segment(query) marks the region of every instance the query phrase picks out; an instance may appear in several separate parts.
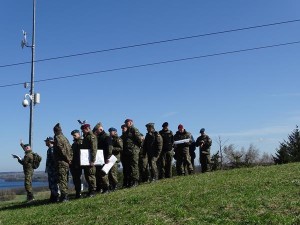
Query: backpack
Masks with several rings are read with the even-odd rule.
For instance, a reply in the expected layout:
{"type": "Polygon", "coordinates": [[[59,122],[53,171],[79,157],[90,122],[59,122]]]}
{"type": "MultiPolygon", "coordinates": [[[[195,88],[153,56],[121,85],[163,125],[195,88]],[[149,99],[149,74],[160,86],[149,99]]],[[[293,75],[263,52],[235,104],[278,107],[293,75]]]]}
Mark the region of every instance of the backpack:
{"type": "Polygon", "coordinates": [[[33,169],[37,169],[39,166],[42,159],[42,158],[39,154],[35,153],[31,153],[33,154],[33,161],[32,165],[33,169]]]}

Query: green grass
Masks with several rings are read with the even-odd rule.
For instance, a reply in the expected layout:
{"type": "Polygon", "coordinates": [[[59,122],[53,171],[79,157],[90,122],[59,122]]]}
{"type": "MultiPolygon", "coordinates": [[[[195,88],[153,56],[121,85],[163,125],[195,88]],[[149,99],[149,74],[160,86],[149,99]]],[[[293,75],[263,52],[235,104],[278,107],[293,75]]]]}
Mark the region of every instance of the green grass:
{"type": "Polygon", "coordinates": [[[286,165],[229,170],[183,177],[177,177],[149,184],[141,185],[136,188],[120,190],[106,195],[98,195],[94,198],[86,198],[58,204],[46,204],[46,195],[37,196],[37,201],[32,204],[20,203],[0,203],[0,224],[110,224],[217,224],[300,224],[300,163],[286,165]]]}

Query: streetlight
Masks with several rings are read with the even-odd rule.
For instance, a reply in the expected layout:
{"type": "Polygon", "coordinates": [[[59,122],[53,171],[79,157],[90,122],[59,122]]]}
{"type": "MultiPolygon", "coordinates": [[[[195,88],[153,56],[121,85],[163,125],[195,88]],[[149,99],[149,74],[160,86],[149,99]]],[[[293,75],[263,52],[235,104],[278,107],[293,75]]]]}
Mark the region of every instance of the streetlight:
{"type": "MultiPolygon", "coordinates": [[[[21,43],[21,48],[27,47],[31,48],[32,53],[31,68],[31,75],[30,90],[30,94],[25,94],[22,104],[25,107],[29,105],[30,105],[30,112],[29,133],[29,143],[32,148],[33,142],[32,144],[33,136],[33,117],[34,105],[38,103],[40,103],[40,94],[34,92],[34,83],[35,63],[34,65],[35,57],[35,20],[36,4],[36,0],[33,0],[33,19],[32,40],[32,44],[28,46],[27,40],[26,33],[23,29],[23,35],[24,37],[21,43]],[[28,96],[29,100],[27,98],[28,96]]],[[[26,82],[24,85],[25,89],[26,87],[27,89],[28,85],[26,82]]]]}

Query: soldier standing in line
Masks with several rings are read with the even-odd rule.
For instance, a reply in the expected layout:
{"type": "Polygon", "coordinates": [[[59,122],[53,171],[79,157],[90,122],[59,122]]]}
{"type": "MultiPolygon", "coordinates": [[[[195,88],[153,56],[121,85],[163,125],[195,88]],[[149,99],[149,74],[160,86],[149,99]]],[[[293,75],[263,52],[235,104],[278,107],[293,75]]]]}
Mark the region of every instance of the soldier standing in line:
{"type": "MultiPolygon", "coordinates": [[[[97,142],[98,149],[102,149],[103,151],[104,159],[105,163],[107,163],[112,154],[112,145],[110,136],[105,132],[102,123],[98,122],[100,123],[97,123],[93,130],[93,132],[97,138],[98,144],[97,142]]],[[[103,165],[96,166],[96,187],[97,185],[96,191],[104,194],[109,192],[109,182],[108,175],[106,174],[102,171],[103,165]],[[102,188],[102,193],[101,191],[102,188]]]]}
{"type": "Polygon", "coordinates": [[[72,175],[73,181],[73,185],[74,183],[76,193],[75,198],[81,198],[81,187],[82,181],[81,183],[82,168],[80,164],[80,150],[82,147],[82,139],[79,130],[74,130],[70,133],[73,137],[73,142],[72,146],[73,158],[70,167],[70,171],[72,175]]]}
{"type": "Polygon", "coordinates": [[[171,178],[172,176],[172,161],[174,153],[173,150],[174,137],[172,131],[168,129],[168,122],[164,122],[162,125],[162,130],[160,131],[159,132],[162,137],[163,141],[163,145],[161,154],[160,155],[158,163],[159,173],[159,179],[167,178],[171,178]]]}
{"type": "Polygon", "coordinates": [[[54,157],[57,162],[58,170],[58,182],[61,193],[60,199],[59,200],[60,202],[64,202],[68,201],[68,184],[69,166],[71,162],[72,158],[72,153],[71,146],[67,138],[63,135],[62,130],[59,123],[58,123],[54,126],[53,130],[55,135],[54,138],[54,157]]]}
{"type": "MultiPolygon", "coordinates": [[[[130,186],[129,182],[130,178],[130,167],[128,163],[127,163],[128,161],[124,153],[124,152],[125,151],[121,152],[121,159],[120,159],[122,164],[123,170],[123,188],[126,188],[130,186]]],[[[121,127],[122,133],[121,138],[123,142],[124,143],[124,134],[126,133],[127,129],[126,125],[124,123],[121,127]]],[[[124,144],[123,145],[123,149],[124,151],[124,144]]]]}
{"type": "Polygon", "coordinates": [[[89,149],[90,153],[90,165],[88,166],[83,166],[85,178],[88,184],[88,196],[92,198],[95,194],[96,186],[96,179],[95,177],[96,169],[94,165],[96,159],[97,149],[97,138],[93,133],[90,128],[90,124],[83,124],[81,127],[83,134],[82,149],[89,149]]]}
{"type": "Polygon", "coordinates": [[[49,188],[51,193],[49,201],[52,202],[57,202],[59,199],[59,194],[58,179],[57,162],[54,157],[54,140],[52,137],[48,137],[44,140],[47,147],[48,147],[47,154],[46,164],[46,168],[45,172],[48,174],[48,178],[49,188]]]}
{"type": "Polygon", "coordinates": [[[175,145],[176,165],[177,175],[183,175],[185,174],[184,170],[184,166],[186,166],[189,174],[195,173],[194,172],[193,167],[191,163],[191,158],[189,154],[189,147],[191,143],[191,134],[185,130],[182,124],[179,124],[178,129],[178,130],[174,136],[174,141],[178,141],[186,139],[190,139],[187,142],[178,144],[175,145]]]}
{"type": "Polygon", "coordinates": [[[23,159],[22,159],[16,155],[13,155],[13,157],[18,159],[18,161],[23,167],[23,171],[25,176],[24,183],[25,189],[27,193],[27,202],[30,202],[35,200],[33,195],[32,188],[32,178],[34,170],[33,167],[33,156],[31,146],[28,144],[23,144],[22,140],[20,143],[20,144],[25,153],[25,155],[23,159]]]}
{"type": "Polygon", "coordinates": [[[109,181],[111,190],[114,191],[117,189],[118,181],[118,164],[119,166],[121,152],[123,151],[123,143],[122,139],[118,136],[116,128],[111,127],[108,131],[109,131],[112,145],[113,149],[112,148],[112,153],[117,159],[117,161],[111,169],[108,174],[109,181]]]}
{"type": "Polygon", "coordinates": [[[196,146],[199,147],[200,157],[200,161],[202,174],[210,170],[209,166],[210,164],[210,149],[212,142],[212,141],[209,136],[205,134],[205,128],[203,128],[200,130],[200,134],[202,134],[197,138],[196,142],[196,146]]]}
{"type": "Polygon", "coordinates": [[[138,165],[139,157],[139,153],[142,142],[142,138],[140,133],[138,129],[133,125],[133,120],[129,119],[126,119],[124,123],[126,124],[127,130],[123,135],[123,147],[124,159],[129,166],[129,174],[130,178],[129,183],[130,187],[135,187],[138,185],[139,177],[139,169],[138,165]]]}
{"type": "Polygon", "coordinates": [[[162,147],[163,143],[161,135],[156,131],[155,132],[154,123],[147,123],[146,126],[148,132],[146,135],[143,145],[143,149],[146,153],[148,158],[148,163],[150,171],[151,177],[150,179],[152,183],[158,179],[157,160],[159,157],[162,150],[162,147]]]}

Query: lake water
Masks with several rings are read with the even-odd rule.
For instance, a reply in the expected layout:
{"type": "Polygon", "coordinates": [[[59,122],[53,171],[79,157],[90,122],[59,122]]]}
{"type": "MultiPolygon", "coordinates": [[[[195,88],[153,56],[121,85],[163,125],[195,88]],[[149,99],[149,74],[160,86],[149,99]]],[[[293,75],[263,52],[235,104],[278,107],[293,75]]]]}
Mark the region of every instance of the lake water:
{"type": "MultiPolygon", "coordinates": [[[[24,189],[24,181],[17,181],[7,182],[2,179],[0,179],[0,189],[7,189],[18,188],[23,187],[24,189]]],[[[44,187],[42,186],[48,187],[48,182],[32,182],[33,187],[44,187]]]]}

